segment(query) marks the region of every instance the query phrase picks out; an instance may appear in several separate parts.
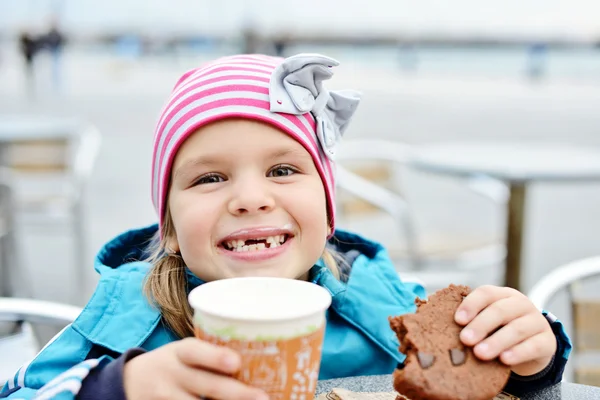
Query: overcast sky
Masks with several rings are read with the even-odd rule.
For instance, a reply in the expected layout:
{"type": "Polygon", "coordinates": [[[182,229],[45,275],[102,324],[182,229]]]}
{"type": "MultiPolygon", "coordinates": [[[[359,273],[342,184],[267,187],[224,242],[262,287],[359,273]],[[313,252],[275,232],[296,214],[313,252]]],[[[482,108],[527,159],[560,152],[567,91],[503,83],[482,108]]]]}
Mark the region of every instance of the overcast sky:
{"type": "Polygon", "coordinates": [[[247,20],[252,20],[266,31],[288,27],[292,29],[324,29],[343,32],[395,32],[448,34],[525,35],[535,35],[589,39],[600,37],[600,0],[504,0],[491,2],[482,0],[120,0],[0,0],[0,29],[15,29],[26,24],[40,23],[53,7],[60,10],[64,25],[70,29],[84,32],[128,28],[138,29],[159,34],[166,31],[225,32],[238,29],[247,20]]]}

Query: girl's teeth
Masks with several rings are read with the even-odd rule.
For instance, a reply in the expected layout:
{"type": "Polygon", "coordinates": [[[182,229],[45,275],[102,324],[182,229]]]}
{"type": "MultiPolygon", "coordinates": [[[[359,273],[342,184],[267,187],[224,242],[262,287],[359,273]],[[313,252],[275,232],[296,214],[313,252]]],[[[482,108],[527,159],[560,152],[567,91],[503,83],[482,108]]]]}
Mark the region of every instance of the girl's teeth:
{"type": "Polygon", "coordinates": [[[278,235],[274,236],[270,236],[265,239],[266,245],[265,243],[260,243],[249,245],[245,245],[245,240],[236,240],[228,241],[227,244],[228,248],[232,250],[237,252],[248,251],[263,250],[267,248],[266,243],[271,248],[277,247],[281,245],[285,240],[285,235],[278,235]]]}
{"type": "Polygon", "coordinates": [[[285,236],[283,235],[278,235],[274,236],[269,236],[266,240],[267,243],[272,244],[278,245],[283,243],[285,239],[285,236]]]}

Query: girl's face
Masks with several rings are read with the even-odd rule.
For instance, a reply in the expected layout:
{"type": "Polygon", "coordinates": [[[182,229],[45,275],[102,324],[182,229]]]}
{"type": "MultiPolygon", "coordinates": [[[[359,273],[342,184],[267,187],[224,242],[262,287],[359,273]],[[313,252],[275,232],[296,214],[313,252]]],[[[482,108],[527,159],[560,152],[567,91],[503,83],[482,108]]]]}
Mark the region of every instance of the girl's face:
{"type": "Polygon", "coordinates": [[[169,196],[169,207],[174,226],[175,237],[167,238],[167,245],[172,250],[180,252],[188,268],[197,276],[206,281],[233,277],[262,276],[305,279],[308,271],[323,253],[328,233],[325,191],[321,179],[310,155],[299,142],[272,126],[255,121],[239,119],[227,119],[204,126],[191,135],[180,148],[173,163],[169,196]]]}

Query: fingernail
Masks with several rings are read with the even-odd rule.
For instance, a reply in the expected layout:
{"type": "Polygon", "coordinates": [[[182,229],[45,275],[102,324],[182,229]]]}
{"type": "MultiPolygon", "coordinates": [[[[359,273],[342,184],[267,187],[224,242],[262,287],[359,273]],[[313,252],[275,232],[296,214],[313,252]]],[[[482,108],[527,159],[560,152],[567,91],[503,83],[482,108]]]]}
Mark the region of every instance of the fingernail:
{"type": "Polygon", "coordinates": [[[470,341],[474,339],[475,335],[474,331],[470,329],[465,329],[461,332],[461,336],[463,340],[465,340],[470,341]]]}
{"type": "Polygon", "coordinates": [[[238,368],[239,366],[239,359],[236,355],[232,355],[232,354],[226,356],[224,361],[227,368],[231,370],[234,370],[238,368]]]}
{"type": "Polygon", "coordinates": [[[259,394],[258,394],[255,399],[258,400],[269,400],[269,396],[267,394],[263,393],[259,394]]]}
{"type": "Polygon", "coordinates": [[[489,345],[486,343],[481,343],[476,346],[476,351],[485,355],[488,353],[489,349],[489,345]]]}
{"type": "Polygon", "coordinates": [[[510,350],[506,351],[505,351],[502,356],[507,363],[508,363],[512,362],[514,357],[514,353],[510,350]]]}
{"type": "Polygon", "coordinates": [[[459,322],[467,322],[468,315],[466,311],[462,310],[456,313],[455,319],[459,322]]]}

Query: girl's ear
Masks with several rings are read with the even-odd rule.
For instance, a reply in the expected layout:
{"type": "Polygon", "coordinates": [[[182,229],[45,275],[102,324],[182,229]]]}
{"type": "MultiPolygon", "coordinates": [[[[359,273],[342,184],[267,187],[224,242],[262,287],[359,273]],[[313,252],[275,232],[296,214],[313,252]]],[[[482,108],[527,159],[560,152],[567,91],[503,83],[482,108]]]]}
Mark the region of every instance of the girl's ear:
{"type": "Polygon", "coordinates": [[[332,234],[333,230],[331,226],[331,225],[328,224],[327,231],[327,235],[330,236],[332,234]]]}
{"type": "Polygon", "coordinates": [[[167,239],[166,244],[166,251],[170,254],[178,254],[180,251],[180,247],[178,242],[176,238],[175,237],[167,239]]]}

